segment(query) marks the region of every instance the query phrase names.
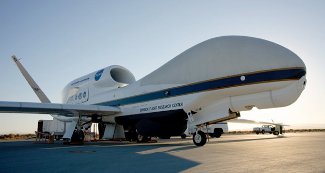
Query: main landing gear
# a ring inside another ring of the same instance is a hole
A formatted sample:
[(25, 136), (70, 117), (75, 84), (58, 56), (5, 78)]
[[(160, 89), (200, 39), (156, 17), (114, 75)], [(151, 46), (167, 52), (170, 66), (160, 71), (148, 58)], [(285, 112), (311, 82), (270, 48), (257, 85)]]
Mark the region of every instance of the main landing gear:
[(146, 135), (141, 134), (136, 130), (138, 129), (132, 128), (126, 133), (126, 140), (131, 141), (129, 142), (135, 141), (139, 143), (145, 143), (150, 141), (151, 139), (152, 138)]
[(77, 145), (83, 144), (84, 140), (84, 136), (85, 138), (83, 130), (74, 130), (74, 131), (71, 138), (70, 144), (79, 144)]
[(75, 128), (69, 141), (66, 142), (66, 144), (71, 144), (80, 145), (84, 144), (84, 137), (85, 139), (84, 131), (82, 130), (85, 124), (87, 124), (91, 122), (91, 121), (84, 123), (82, 122), (81, 117), (78, 113), (77, 114), (79, 117), (79, 119), (78, 119), (74, 128)]
[(139, 134), (137, 134), (137, 142), (140, 143), (145, 143), (151, 140), (151, 138), (147, 136)]
[(205, 133), (199, 130), (198, 132), (197, 130), (197, 132), (193, 134), (193, 141), (196, 146), (201, 146), (205, 145), (207, 141), (207, 137)]

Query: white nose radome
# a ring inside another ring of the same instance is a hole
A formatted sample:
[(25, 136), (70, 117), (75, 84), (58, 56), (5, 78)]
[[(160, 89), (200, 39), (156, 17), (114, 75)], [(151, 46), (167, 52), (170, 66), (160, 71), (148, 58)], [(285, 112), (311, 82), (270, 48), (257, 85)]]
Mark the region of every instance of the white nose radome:
[(306, 76), (303, 76), (303, 77), (296, 81), (292, 83), (288, 86), (282, 89), (271, 91), (271, 95), (272, 101), (275, 107), (282, 107), (287, 106), (295, 102), (301, 94), (305, 87), (306, 83)]

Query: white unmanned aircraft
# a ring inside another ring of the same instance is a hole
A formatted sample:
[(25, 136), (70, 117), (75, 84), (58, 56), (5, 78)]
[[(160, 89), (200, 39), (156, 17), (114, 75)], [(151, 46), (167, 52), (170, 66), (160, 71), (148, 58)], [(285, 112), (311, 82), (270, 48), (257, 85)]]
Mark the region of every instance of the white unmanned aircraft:
[(196, 131), (193, 135), (193, 143), (198, 146), (203, 146), (207, 140), (206, 134), (201, 130), (204, 126), (227, 121), (240, 117), (240, 111), (247, 111), (255, 107), (262, 109), (288, 106), (296, 101), (304, 89), (306, 82), (306, 68), (304, 63), (296, 54), (284, 47), (266, 40), (243, 36), (224, 36), (210, 39), (196, 45), (177, 56), (153, 72), (136, 82), (134, 75), (126, 68), (116, 65), (109, 66), (74, 80), (67, 84), (63, 91), (63, 104), (51, 103), (44, 93), (25, 70), (17, 58), (13, 56), (13, 59), (42, 103), (10, 102), (0, 102), (0, 113), (29, 113), (50, 114), (55, 118), (61, 121), (69, 122), (64, 137), (72, 141), (82, 142), (84, 138), (83, 129), (92, 122), (98, 122), (105, 125), (104, 136), (109, 139), (118, 138), (126, 138), (131, 140), (146, 141), (151, 137), (161, 137), (180, 136), (188, 127), (195, 127)]

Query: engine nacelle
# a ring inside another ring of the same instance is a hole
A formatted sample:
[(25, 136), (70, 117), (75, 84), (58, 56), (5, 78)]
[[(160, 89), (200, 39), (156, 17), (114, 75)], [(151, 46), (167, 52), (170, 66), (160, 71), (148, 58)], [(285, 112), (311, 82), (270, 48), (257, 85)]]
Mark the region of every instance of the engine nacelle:
[(72, 81), (64, 88), (63, 93), (63, 102), (69, 102), (69, 99), (73, 99), (72, 97), (74, 96), (79, 97), (78, 93), (81, 93), (80, 97), (85, 100), (87, 100), (88, 94), (87, 95), (88, 88), (93, 87), (95, 87), (99, 89), (112, 89), (120, 87), (123, 87), (132, 83), (135, 82), (135, 78), (133, 74), (127, 69), (121, 66), (117, 65), (113, 65), (102, 69), (76, 79)]
[(93, 85), (97, 87), (122, 87), (124, 86), (132, 83), (135, 82), (135, 78), (133, 74), (127, 69), (121, 66), (113, 65), (115, 66), (110, 66), (100, 70), (96, 72), (91, 73), (90, 76), (93, 76)]

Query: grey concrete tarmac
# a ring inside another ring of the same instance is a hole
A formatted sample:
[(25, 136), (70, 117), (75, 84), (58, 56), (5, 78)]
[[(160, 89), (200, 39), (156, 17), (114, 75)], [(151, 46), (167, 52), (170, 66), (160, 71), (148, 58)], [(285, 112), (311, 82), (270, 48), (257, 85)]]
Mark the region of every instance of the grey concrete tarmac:
[(88, 143), (82, 146), (75, 146), (63, 145), (59, 143), (51, 144), (36, 144), (31, 141), (9, 142), (0, 142), (0, 173), (23, 172), (88, 172), (86, 173), (105, 172), (259, 172), (318, 172), (325, 173), (325, 132), (317, 133), (291, 133), (281, 137), (277, 137), (272, 135), (225, 135), (218, 139), (211, 139), (209, 143), (202, 147), (195, 147), (190, 139), (183, 140), (179, 139), (161, 140), (157, 143), (144, 144), (140, 144), (125, 142), (96, 142)]

